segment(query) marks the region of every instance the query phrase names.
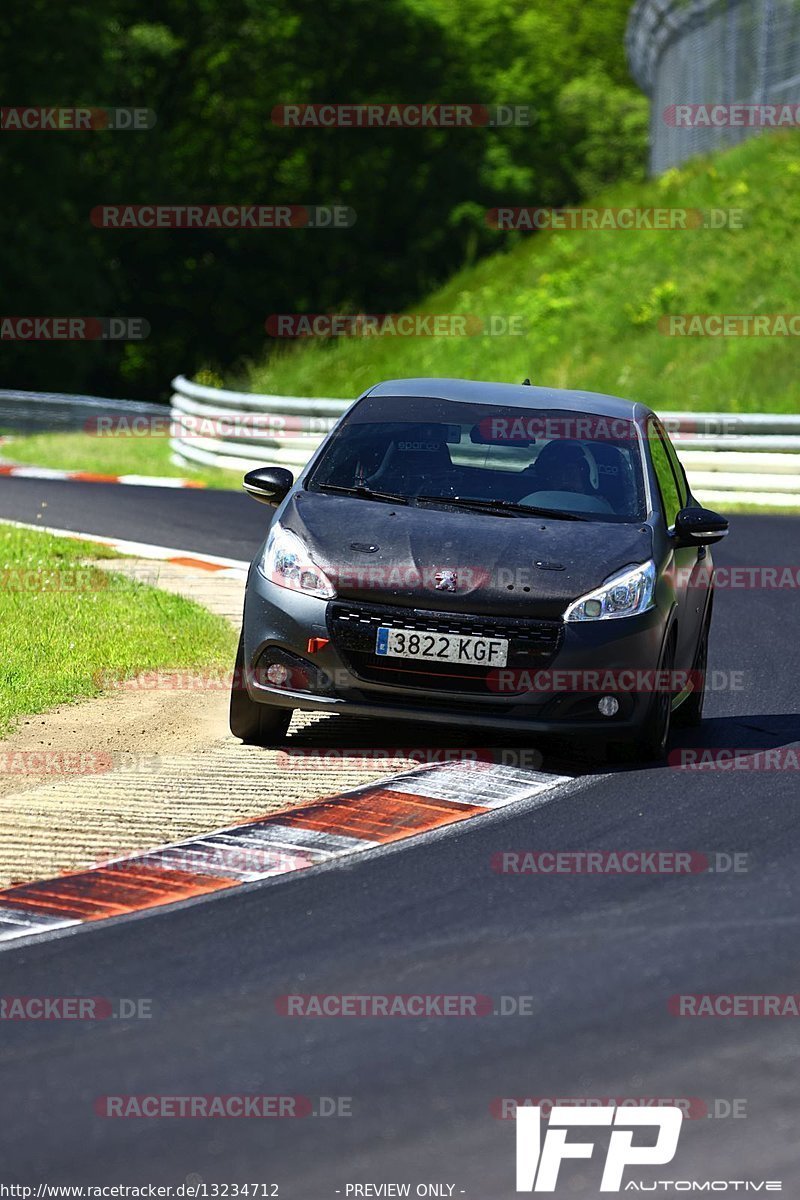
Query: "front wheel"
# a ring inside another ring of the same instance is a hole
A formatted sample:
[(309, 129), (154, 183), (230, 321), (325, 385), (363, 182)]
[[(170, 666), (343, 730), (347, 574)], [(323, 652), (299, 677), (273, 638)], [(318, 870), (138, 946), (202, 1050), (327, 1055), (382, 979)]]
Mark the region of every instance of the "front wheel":
[(654, 693), (646, 721), (643, 727), (641, 737), (641, 745), (645, 755), (652, 760), (661, 761), (666, 757), (671, 725), (672, 704), (673, 694), (668, 682), (672, 676), (674, 668), (674, 644), (671, 640), (665, 653), (659, 673), (664, 676), (663, 682)]
[(291, 720), (292, 709), (259, 703), (252, 700), (246, 690), (243, 636), (240, 635), (231, 690), (229, 723), (232, 734), (246, 744), (257, 745), (266, 747), (279, 745), (285, 737)]
[(692, 682), (695, 686), (690, 694), (675, 712), (675, 724), (684, 727), (696, 727), (701, 724), (705, 697), (710, 627), (710, 613), (704, 624), (697, 650)]
[(645, 721), (642, 726), (637, 740), (623, 743), (610, 743), (607, 747), (606, 758), (612, 763), (628, 763), (635, 760), (660, 761), (665, 760), (670, 735), (673, 693), (669, 684), (674, 670), (675, 642), (671, 636), (658, 670), (663, 679), (658, 680), (650, 703)]

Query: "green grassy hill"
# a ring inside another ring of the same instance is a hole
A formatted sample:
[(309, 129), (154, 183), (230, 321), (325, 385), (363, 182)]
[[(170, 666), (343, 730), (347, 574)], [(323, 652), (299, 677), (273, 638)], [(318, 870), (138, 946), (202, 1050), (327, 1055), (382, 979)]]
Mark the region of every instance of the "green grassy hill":
[(697, 161), (644, 184), (615, 186), (595, 199), (597, 205), (741, 210), (742, 229), (555, 231), (539, 234), (515, 234), (513, 245), (460, 274), (411, 311), (521, 317), (523, 336), (341, 338), (280, 347), (265, 365), (253, 367), (246, 382), (253, 391), (352, 397), (383, 378), (432, 375), (518, 381), (529, 375), (533, 383), (624, 394), (662, 410), (800, 411), (800, 340), (796, 337), (671, 337), (659, 332), (659, 316), (670, 313), (800, 313), (800, 133), (765, 134), (714, 158)]

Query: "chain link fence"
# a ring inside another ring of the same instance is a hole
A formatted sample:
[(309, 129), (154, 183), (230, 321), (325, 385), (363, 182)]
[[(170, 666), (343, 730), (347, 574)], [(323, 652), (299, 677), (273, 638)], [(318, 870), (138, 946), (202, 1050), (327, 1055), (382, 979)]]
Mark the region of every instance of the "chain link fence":
[(637, 0), (630, 14), (625, 44), (632, 73), (639, 86), (652, 98), (650, 171), (657, 175), (693, 156), (732, 146), (759, 132), (759, 127), (747, 124), (677, 125), (672, 105), (800, 105), (800, 0)]

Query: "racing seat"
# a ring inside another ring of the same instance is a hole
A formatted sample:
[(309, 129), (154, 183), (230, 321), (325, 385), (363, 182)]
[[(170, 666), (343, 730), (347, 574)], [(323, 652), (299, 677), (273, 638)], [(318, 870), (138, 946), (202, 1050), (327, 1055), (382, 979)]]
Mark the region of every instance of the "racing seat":
[(413, 495), (430, 491), (434, 494), (448, 486), (454, 473), (454, 469), (447, 445), (444, 441), (424, 440), (425, 449), (421, 448), (421, 440), (401, 439), (390, 443), (379, 469), (369, 478), (368, 483), (377, 488)]
[(635, 495), (636, 490), (629, 458), (618, 446), (597, 442), (592, 444), (592, 452), (597, 464), (598, 474), (598, 493), (608, 502), (615, 513), (624, 514), (630, 506), (631, 496)]

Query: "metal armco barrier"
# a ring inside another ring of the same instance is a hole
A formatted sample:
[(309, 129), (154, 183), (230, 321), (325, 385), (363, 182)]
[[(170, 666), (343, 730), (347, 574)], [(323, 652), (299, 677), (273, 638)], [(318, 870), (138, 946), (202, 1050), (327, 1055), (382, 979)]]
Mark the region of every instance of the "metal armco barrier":
[(241, 393), (199, 385), (179, 376), (171, 382), (174, 390), (171, 411), (174, 433), (172, 439), (173, 462), (186, 466), (216, 466), (235, 470), (248, 469), (258, 464), (282, 465), (296, 470), (305, 464), (322, 439), (353, 401), (342, 399), (325, 399)]
[[(212, 466), (245, 471), (256, 465), (282, 465), (296, 471), (303, 467), (328, 431), (353, 402), (347, 399), (311, 398), (241, 393), (198, 385), (180, 376), (173, 380), (172, 421), (177, 428), (172, 440), (172, 461), (184, 466)], [(800, 415), (671, 412), (660, 414), (672, 436), (698, 499), (707, 504), (754, 503), (775, 508), (800, 506)]]
[(128, 400), (116, 400), (89, 396), (7, 390), (0, 390), (0, 429), (7, 428), (22, 434), (30, 434), (42, 432), (80, 431), (89, 427), (92, 420), (100, 415), (118, 417), (164, 415), (164, 408), (159, 405)]

